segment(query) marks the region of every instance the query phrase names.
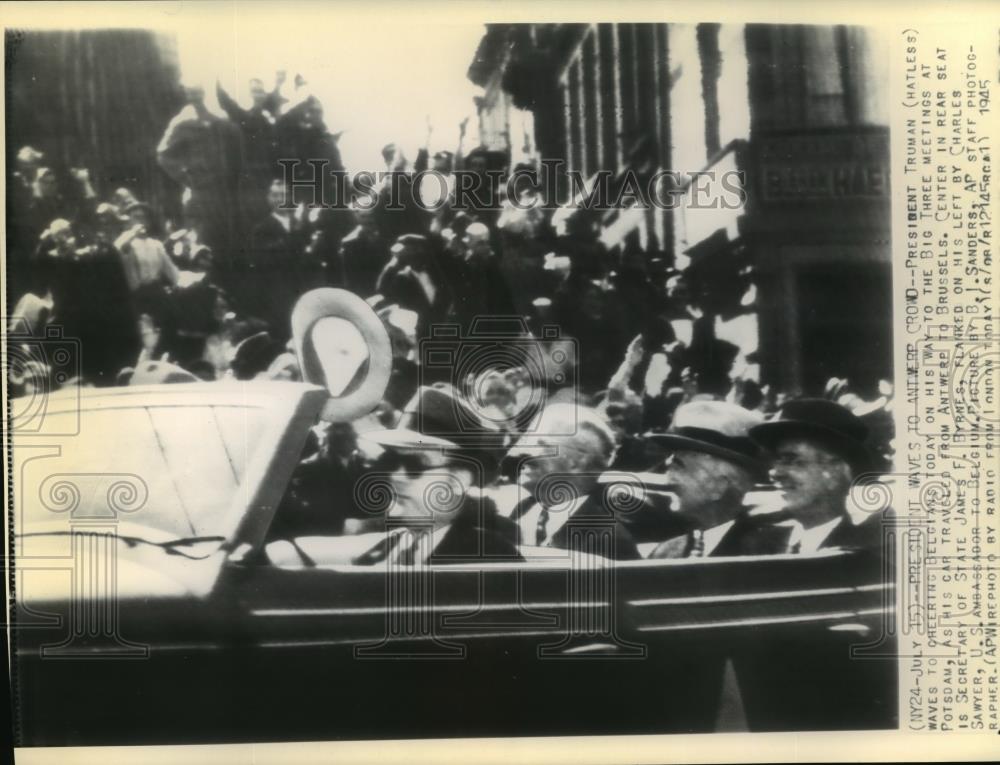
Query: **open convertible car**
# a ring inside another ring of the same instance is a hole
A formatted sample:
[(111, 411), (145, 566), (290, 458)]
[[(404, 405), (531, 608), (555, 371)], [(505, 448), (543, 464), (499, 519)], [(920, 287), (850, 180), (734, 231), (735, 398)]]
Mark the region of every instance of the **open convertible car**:
[(896, 676), (891, 629), (894, 597), (890, 576), (842, 551), (814, 555), (614, 562), (585, 551), (554, 551), (520, 561), (470, 561), (415, 566), (326, 564), (322, 560), (271, 562), (266, 537), (309, 432), (319, 419), (349, 418), (381, 395), (379, 338), (371, 348), (368, 378), (344, 397), (321, 385), (288, 382), (198, 383), (64, 392), (47, 398), (41, 427), (13, 436), (14, 556), (11, 652), (16, 734), (22, 745), (132, 744), (433, 737), (887, 728), (896, 726)]

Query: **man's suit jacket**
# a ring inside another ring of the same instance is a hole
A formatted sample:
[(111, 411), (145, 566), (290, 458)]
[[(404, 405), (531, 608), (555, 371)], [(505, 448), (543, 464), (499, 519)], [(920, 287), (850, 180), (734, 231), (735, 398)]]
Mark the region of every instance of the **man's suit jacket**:
[[(897, 723), (896, 661), (891, 658), (852, 658), (851, 645), (879, 639), (877, 634), (859, 635), (849, 631), (833, 631), (822, 625), (776, 635), (765, 641), (751, 641), (739, 646), (732, 656), (748, 724), (752, 731), (789, 730), (827, 730), (865, 728), (895, 728)], [(851, 581), (857, 581), (859, 573), (864, 581), (878, 582), (893, 572), (883, 570), (882, 524), (891, 512), (876, 514), (855, 525), (846, 514), (818, 549), (844, 548), (855, 553), (843, 561)], [(895, 638), (887, 633), (879, 653), (892, 657)]]
[(243, 165), (242, 174), (252, 183), (264, 190), (272, 177), (279, 177), (281, 168), (276, 164), (277, 154), (277, 144), (274, 114), (266, 108), (243, 109), (218, 82), (216, 88), (219, 105), (226, 113), (232, 122), (239, 126), (243, 137)]
[[(882, 534), (883, 519), (892, 518), (892, 511), (888, 510), (883, 513), (877, 513), (867, 517), (860, 523), (855, 523), (848, 514), (844, 513), (839, 524), (835, 526), (828, 536), (819, 546), (819, 550), (838, 548), (862, 553), (867, 559), (878, 555), (882, 548)], [(765, 551), (772, 553), (782, 553), (787, 551), (788, 543), (792, 528), (787, 522), (789, 516), (783, 512), (763, 516), (760, 531), (768, 534), (779, 549)]]
[[(564, 549), (571, 549), (576, 534), (607, 529), (613, 531), (613, 548), (609, 551), (612, 558), (622, 560), (632, 560), (641, 558), (635, 539), (616, 513), (604, 500), (604, 491), (600, 488), (590, 493), (582, 504), (572, 513), (563, 526), (556, 530), (543, 546)], [(529, 497), (518, 503), (510, 517), (515, 523), (537, 504), (535, 497)], [(521, 544), (533, 544), (534, 539), (521, 539)]]
[(390, 258), (388, 243), (378, 234), (368, 234), (359, 226), (349, 233), (340, 243), (337, 261), (338, 267), (334, 282), (366, 299), (375, 293), (377, 280)]
[(436, 269), (428, 271), (435, 288), (434, 299), (428, 299), (427, 293), (414, 271), (409, 266), (397, 269), (387, 267), (379, 277), (375, 290), (388, 300), (402, 308), (414, 311), (418, 315), (417, 330), (418, 339), (428, 337), (431, 325), (450, 320), (452, 313), (452, 296), (447, 282)]
[(303, 290), (303, 256), (304, 232), (293, 223), (290, 230), (286, 230), (273, 215), (269, 215), (252, 228), (248, 249), (239, 276), (240, 284), (237, 294), (241, 309), (248, 314), (268, 322), (272, 336), (283, 338), (288, 335), (292, 307)]
[[(787, 546), (788, 530), (775, 524), (769, 516), (753, 516), (744, 512), (738, 516), (719, 542), (705, 557), (723, 557), (779, 554), (784, 552)], [(648, 558), (675, 558), (688, 557), (687, 542), (687, 535), (682, 535), (665, 541), (651, 552)]]
[(853, 523), (849, 517), (845, 517), (841, 523), (835, 528), (821, 546), (821, 548), (837, 547), (871, 553), (881, 550), (883, 535), (882, 529), (884, 520), (891, 518), (893, 514), (890, 509), (881, 513), (873, 514), (867, 517), (860, 523)]
[[(517, 561), (522, 559), (517, 547), (517, 530), (510, 520), (497, 515), (495, 507), (490, 499), (470, 499), (457, 512), (455, 518), (431, 553), (429, 563), (436, 565), (491, 560)], [(386, 559), (373, 553), (393, 531), (389, 530), (363, 534), (326, 537), (301, 537), (283, 540), (268, 546), (268, 554), (274, 564), (299, 563), (307, 566), (324, 565), (372, 565)], [(294, 551), (287, 549), (290, 544)]]

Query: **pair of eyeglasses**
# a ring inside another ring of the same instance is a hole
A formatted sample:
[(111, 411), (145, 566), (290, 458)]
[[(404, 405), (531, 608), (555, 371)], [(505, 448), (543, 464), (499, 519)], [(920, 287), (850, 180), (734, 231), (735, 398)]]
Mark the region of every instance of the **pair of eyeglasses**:
[(400, 452), (391, 451), (382, 456), (381, 465), (387, 472), (395, 472), (401, 470), (409, 477), (415, 478), (427, 472), (435, 470), (446, 470), (454, 465), (446, 456), (438, 453)]

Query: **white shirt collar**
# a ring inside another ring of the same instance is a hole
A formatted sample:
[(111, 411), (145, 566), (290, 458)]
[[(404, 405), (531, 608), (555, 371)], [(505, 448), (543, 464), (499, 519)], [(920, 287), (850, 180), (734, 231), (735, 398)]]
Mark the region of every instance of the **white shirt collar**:
[(807, 529), (800, 523), (793, 521), (791, 533), (788, 540), (788, 546), (791, 550), (797, 543), (799, 547), (798, 553), (816, 553), (836, 527), (844, 520), (840, 517), (836, 517), (824, 523)]
[(290, 232), (292, 221), (291, 216), (282, 215), (278, 212), (272, 212), (272, 217), (276, 219), (282, 226), (286, 232)]
[(717, 548), (722, 539), (736, 521), (732, 520), (703, 531), (704, 556), (708, 556)]
[[(568, 501), (548, 508), (549, 513), (545, 528), (545, 538), (548, 542), (567, 522), (572, 515), (587, 501), (588, 495), (584, 494)], [(519, 522), (522, 530), (522, 543), (531, 546), (535, 546), (538, 520), (541, 514), (543, 505), (539, 502), (535, 502), (533, 506), (523, 515)]]

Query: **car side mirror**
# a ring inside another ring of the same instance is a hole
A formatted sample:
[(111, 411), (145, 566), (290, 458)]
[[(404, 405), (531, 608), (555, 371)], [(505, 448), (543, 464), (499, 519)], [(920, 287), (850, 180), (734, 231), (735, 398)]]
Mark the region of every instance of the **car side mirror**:
[(320, 417), (327, 422), (350, 422), (371, 412), (382, 399), (390, 379), (392, 364), (392, 348), (387, 330), (372, 308), (360, 297), (346, 290), (331, 288), (319, 288), (306, 293), (297, 302), (292, 312), (291, 325), (294, 345), (304, 381), (325, 387), (331, 395)]

